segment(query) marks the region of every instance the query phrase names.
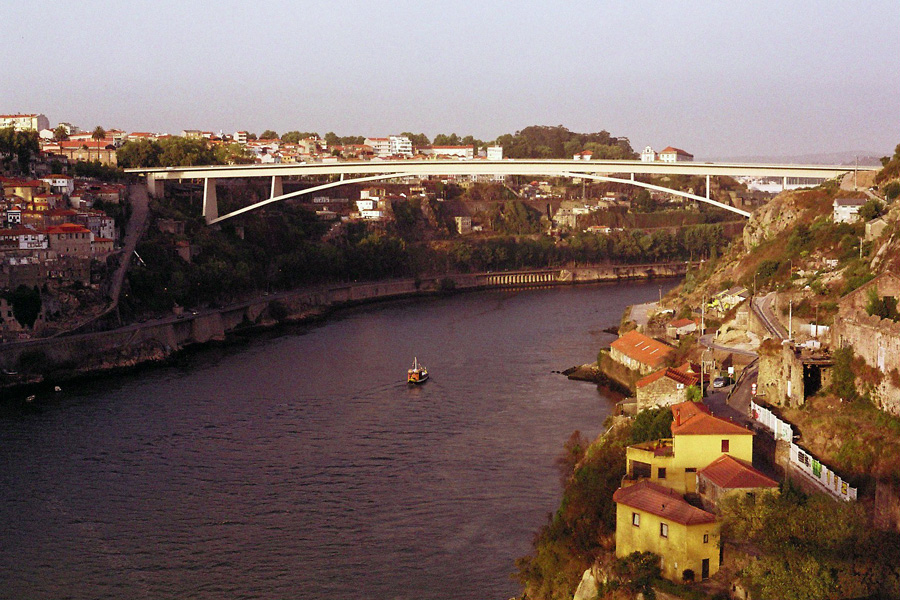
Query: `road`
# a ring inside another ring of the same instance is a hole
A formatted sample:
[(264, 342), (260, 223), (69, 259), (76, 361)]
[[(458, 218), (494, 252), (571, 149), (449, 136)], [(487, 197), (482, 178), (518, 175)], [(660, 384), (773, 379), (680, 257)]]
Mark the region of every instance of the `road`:
[(699, 341), (701, 345), (714, 350), (718, 350), (751, 357), (756, 357), (757, 353), (751, 350), (746, 349), (733, 346), (729, 346), (718, 344), (714, 342), (714, 334), (707, 334), (700, 337)]
[(781, 324), (772, 310), (771, 305), (774, 299), (774, 292), (772, 292), (761, 298), (754, 297), (752, 300), (751, 308), (771, 334), (781, 340), (789, 339), (788, 332)]

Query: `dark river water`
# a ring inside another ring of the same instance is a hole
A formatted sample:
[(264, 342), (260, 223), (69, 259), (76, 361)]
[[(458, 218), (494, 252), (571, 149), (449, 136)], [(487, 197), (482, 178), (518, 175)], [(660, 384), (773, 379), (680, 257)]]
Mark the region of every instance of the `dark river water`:
[[(255, 337), (245, 344), (207, 349), (181, 357), (175, 365), (74, 385), (60, 393), (39, 398), (28, 412), (7, 405), (0, 421), (0, 598), (244, 598), (499, 599), (522, 593), (511, 576), (516, 558), (527, 553), (534, 533), (558, 505), (561, 489), (553, 461), (574, 429), (595, 437), (613, 406), (592, 384), (569, 381), (553, 371), (588, 361), (614, 337), (600, 330), (618, 324), (625, 305), (657, 298), (658, 282), (479, 293), (378, 305), (347, 311), (317, 327)], [(432, 380), (420, 387), (408, 388), (404, 376), (415, 355), (430, 369)]]

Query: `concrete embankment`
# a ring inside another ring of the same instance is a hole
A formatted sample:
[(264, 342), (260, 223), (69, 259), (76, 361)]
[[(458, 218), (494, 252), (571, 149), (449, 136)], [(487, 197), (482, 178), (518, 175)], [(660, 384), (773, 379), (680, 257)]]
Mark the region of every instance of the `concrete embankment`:
[(337, 308), (375, 301), (459, 291), (499, 288), (532, 287), (684, 276), (687, 267), (685, 263), (644, 265), (616, 265), (490, 273), (460, 274), (427, 278), (338, 285), (273, 294), (223, 308), (136, 324), (112, 330), (9, 343), (0, 346), (1, 387), (39, 382), (49, 378), (55, 380), (161, 360), (186, 347), (225, 339), (226, 335), (244, 328), (315, 318)]

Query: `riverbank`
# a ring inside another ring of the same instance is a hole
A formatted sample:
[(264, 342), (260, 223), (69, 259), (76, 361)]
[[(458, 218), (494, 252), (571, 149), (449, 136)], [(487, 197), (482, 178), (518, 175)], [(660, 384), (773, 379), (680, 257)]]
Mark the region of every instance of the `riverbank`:
[(0, 367), (3, 371), (0, 388), (6, 389), (24, 386), (61, 383), (79, 377), (163, 361), (186, 348), (225, 340), (227, 336), (238, 332), (270, 328), (282, 323), (299, 323), (324, 318), (333, 311), (366, 303), (403, 298), (488, 289), (536, 287), (676, 277), (684, 276), (689, 264), (681, 262), (671, 264), (609, 265), (494, 273), (458, 274), (427, 278), (325, 286), (266, 295), (222, 308), (171, 316), (111, 330), (10, 343), (0, 346)]

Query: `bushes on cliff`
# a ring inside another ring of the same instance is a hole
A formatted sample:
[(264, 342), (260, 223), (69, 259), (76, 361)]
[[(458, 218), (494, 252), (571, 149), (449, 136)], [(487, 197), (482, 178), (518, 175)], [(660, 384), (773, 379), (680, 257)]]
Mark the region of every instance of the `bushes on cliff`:
[(758, 552), (758, 557), (741, 573), (756, 597), (795, 600), (870, 597), (897, 597), (900, 592), (900, 540), (896, 533), (879, 532), (870, 526), (865, 507), (858, 503), (838, 502), (823, 494), (808, 496), (789, 488), (780, 495), (769, 494), (733, 496), (720, 503), (724, 524), (723, 536), (737, 543), (750, 543)]
[(604, 550), (610, 548), (615, 525), (615, 504), (611, 499), (625, 473), (625, 456), (624, 449), (630, 430), (630, 425), (618, 425), (582, 451), (583, 439), (578, 436), (571, 437), (559, 462), (565, 485), (561, 506), (536, 535), (531, 554), (517, 560), (517, 578), (524, 586), (527, 597), (536, 600), (567, 600), (571, 598), (584, 572)]

